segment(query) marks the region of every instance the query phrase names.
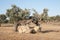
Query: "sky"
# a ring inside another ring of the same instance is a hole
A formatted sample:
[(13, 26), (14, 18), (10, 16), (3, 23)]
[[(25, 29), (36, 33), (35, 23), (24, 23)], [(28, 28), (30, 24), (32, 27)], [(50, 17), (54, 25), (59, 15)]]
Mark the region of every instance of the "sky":
[(11, 4), (12, 6), (13, 4), (18, 6), (19, 7), (23, 9), (25, 8), (30, 9), (34, 8), (35, 9), (41, 14), (42, 13), (44, 8), (46, 8), (50, 11), (48, 11), (48, 15), (51, 16), (60, 15), (60, 0), (0, 0), (0, 14), (5, 14), (7, 9), (11, 8)]

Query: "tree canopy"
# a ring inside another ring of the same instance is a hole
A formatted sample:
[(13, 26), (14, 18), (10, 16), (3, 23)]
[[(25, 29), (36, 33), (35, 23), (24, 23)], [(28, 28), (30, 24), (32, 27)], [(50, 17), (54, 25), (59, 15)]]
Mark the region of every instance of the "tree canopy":
[[(6, 21), (6, 17), (7, 18), (10, 20), (8, 21), (13, 23), (15, 21), (16, 22), (20, 20), (25, 20), (29, 18), (30, 16), (30, 12), (31, 13), (30, 9), (25, 9), (27, 8), (23, 9), (15, 5), (11, 5), (11, 8), (6, 10), (6, 14), (0, 14), (0, 23)], [(44, 13), (40, 14), (34, 9), (32, 11), (34, 12), (32, 14), (34, 15), (31, 15), (32, 17), (36, 18), (36, 20), (44, 21), (43, 20), (45, 21), (50, 20), (55, 20), (59, 21), (60, 19), (60, 15), (53, 16), (49, 17), (48, 14), (48, 10), (49, 9), (45, 8), (44, 7), (43, 12)]]

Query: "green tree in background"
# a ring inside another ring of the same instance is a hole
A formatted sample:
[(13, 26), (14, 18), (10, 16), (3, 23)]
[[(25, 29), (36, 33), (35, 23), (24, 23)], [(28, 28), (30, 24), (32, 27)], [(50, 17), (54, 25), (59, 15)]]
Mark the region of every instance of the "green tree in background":
[(16, 21), (21, 20), (26, 19), (24, 18), (30, 15), (30, 13), (28, 9), (26, 9), (24, 10), (20, 8), (15, 5), (12, 5), (12, 8), (7, 10), (6, 14), (8, 18), (9, 17), (11, 21), (13, 21), (18, 22)]
[(49, 9), (45, 8), (44, 7), (43, 12), (41, 16), (41, 19), (46, 22), (48, 19), (48, 10)]
[(7, 10), (6, 14), (8, 18), (9, 16), (10, 20), (10, 21), (15, 22), (17, 22), (20, 16), (19, 14), (21, 11), (21, 9), (18, 9), (20, 8), (15, 5), (12, 5), (12, 8)]
[(33, 12), (33, 17), (35, 17), (38, 22), (40, 19), (40, 14), (34, 9), (33, 8), (34, 14)]
[(56, 19), (56, 17), (55, 16), (51, 16), (50, 19), (50, 21), (54, 22)]
[(6, 14), (8, 18), (9, 16), (11, 22), (12, 21), (14, 24), (15, 30), (17, 30), (17, 24), (19, 20), (23, 20), (27, 18), (25, 17), (28, 17), (30, 14), (29, 10), (27, 9), (24, 10), (20, 8), (15, 5), (12, 5), (12, 8), (7, 10)]
[(5, 22), (7, 17), (3, 14), (1, 14), (0, 17), (0, 22), (4, 23)]
[(7, 15), (1, 14), (0, 15), (0, 25), (1, 27), (1, 23), (5, 23), (7, 17), (5, 16)]
[(56, 21), (60, 21), (60, 15), (56, 15), (55, 18)]
[(22, 17), (21, 17), (23, 20), (28, 18), (30, 15), (30, 10), (28, 9), (24, 9), (22, 12)]

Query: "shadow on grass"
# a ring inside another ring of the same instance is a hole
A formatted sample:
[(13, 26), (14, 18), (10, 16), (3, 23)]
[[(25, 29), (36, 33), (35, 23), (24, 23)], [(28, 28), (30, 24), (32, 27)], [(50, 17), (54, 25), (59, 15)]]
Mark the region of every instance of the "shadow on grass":
[[(43, 31), (40, 31), (40, 33), (45, 33), (56, 32), (60, 32), (60, 31), (56, 30), (47, 30)], [(36, 33), (33, 29), (30, 33), (34, 34), (37, 33), (37, 31)]]
[(44, 30), (46, 31), (41, 31), (41, 33), (45, 33), (54, 32), (60, 32), (57, 30)]

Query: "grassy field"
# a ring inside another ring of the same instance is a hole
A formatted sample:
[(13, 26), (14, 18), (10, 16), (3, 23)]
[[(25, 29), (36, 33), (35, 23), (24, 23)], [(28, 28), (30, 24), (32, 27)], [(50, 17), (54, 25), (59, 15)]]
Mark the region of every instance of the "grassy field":
[(42, 31), (42, 32), (34, 34), (28, 33), (30, 34), (24, 34), (26, 33), (20, 34), (19, 32), (15, 32), (13, 29), (15, 28), (11, 27), (0, 27), (0, 40), (60, 40), (60, 25), (56, 24), (54, 24), (48, 23), (50, 24), (46, 23), (48, 24), (43, 23), (42, 25), (41, 23)]

